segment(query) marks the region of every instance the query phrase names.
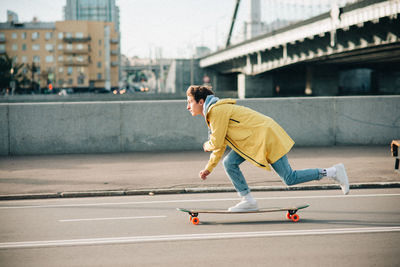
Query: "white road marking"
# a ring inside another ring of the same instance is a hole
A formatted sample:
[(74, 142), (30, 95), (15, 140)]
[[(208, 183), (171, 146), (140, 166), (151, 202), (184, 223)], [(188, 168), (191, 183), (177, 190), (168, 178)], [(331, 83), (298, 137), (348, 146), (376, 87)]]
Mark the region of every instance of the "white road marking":
[(59, 220), (59, 222), (75, 222), (92, 221), (97, 221), (116, 220), (123, 220), (142, 219), (146, 219), (161, 218), (165, 218), (168, 216), (163, 215), (161, 216), (143, 216), (125, 217), (119, 217), (101, 218), (95, 218), (77, 219), (71, 219)]
[[(153, 204), (176, 203), (183, 203), (206, 202), (229, 201), (236, 201), (239, 199), (235, 197), (235, 198), (206, 199), (200, 199), (166, 200), (140, 201), (133, 202), (97, 203), (73, 204), (66, 204), (56, 205), (58, 204), (50, 205), (37, 205), (15, 206), (0, 206), (0, 210), (3, 209), (29, 209), (48, 208), (71, 207), (80, 207), (103, 206), (111, 206), (130, 205)], [(258, 200), (272, 200), (305, 199), (313, 199), (336, 198), (353, 198), (376, 197), (395, 197), (400, 196), (400, 192), (395, 194), (371, 194), (349, 195), (337, 195), (315, 196), (300, 196), (278, 197), (263, 197), (255, 198)]]
[(169, 235), (147, 236), (118, 237), (114, 238), (100, 238), (84, 239), (62, 240), (40, 241), (14, 242), (10, 242), (0, 243), (0, 249), (34, 248), (41, 247), (77, 246), (97, 245), (139, 243), (148, 242), (175, 241), (190, 241), (199, 240), (222, 239), (245, 238), (268, 237), (300, 236), (323, 235), (351, 234), (362, 233), (377, 233), (400, 232), (400, 226), (394, 227), (382, 227), (360, 228), (317, 229), (307, 230), (296, 230), (274, 231), (244, 232), (217, 233), (195, 234)]

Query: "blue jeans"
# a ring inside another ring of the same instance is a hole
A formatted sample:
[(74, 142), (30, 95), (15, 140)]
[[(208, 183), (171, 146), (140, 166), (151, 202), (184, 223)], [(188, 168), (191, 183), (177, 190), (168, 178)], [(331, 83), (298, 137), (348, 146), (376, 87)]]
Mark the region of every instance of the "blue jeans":
[[(271, 164), (273, 168), (278, 174), (287, 186), (308, 182), (314, 180), (319, 180), (323, 177), (322, 173), (322, 169), (315, 168), (311, 169), (297, 170), (293, 171), (289, 163), (286, 155), (275, 162), (276, 163)], [(223, 160), (223, 164), (225, 171), (230, 179), (236, 190), (241, 197), (251, 192), (244, 177), (239, 167), (239, 165), (246, 160), (233, 150), (228, 153), (228, 154)]]

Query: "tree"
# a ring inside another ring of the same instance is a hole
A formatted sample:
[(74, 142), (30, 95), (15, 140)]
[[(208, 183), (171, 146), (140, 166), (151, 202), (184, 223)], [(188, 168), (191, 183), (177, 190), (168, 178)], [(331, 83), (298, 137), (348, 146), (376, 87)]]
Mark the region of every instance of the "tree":
[(19, 86), (22, 82), (23, 81), (25, 76), (22, 72), (24, 65), (23, 63), (19, 64), (13, 62), (12, 58), (10, 58), (7, 54), (3, 54), (5, 55), (0, 56), (0, 90), (6, 90), (7, 88), (11, 88), (12, 83), (10, 82), (14, 82), (14, 89), (19, 88)]
[(34, 91), (38, 90), (40, 94), (40, 86), (38, 82), (36, 81), (35, 80), (35, 75), (38, 71), (38, 69), (34, 62), (30, 65), (31, 64), (27, 64), (26, 68), (31, 74), (31, 79), (26, 78), (25, 82), (27, 82), (24, 84), (28, 84), (30, 85), (29, 88), (31, 91), (32, 92), (36, 92)]

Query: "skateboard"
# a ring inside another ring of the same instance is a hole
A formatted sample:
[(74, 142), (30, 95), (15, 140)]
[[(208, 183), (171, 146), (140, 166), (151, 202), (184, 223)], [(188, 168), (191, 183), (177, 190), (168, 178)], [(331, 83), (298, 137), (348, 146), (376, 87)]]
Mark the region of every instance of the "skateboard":
[(177, 208), (178, 211), (186, 212), (190, 215), (189, 219), (192, 224), (196, 225), (200, 223), (200, 221), (198, 217), (198, 214), (202, 213), (219, 214), (242, 214), (257, 213), (274, 212), (283, 211), (287, 211), (286, 218), (293, 221), (293, 222), (297, 222), (301, 219), (300, 218), (298, 214), (296, 214), (298, 210), (303, 209), (309, 207), (309, 206), (310, 205), (306, 204), (304, 205), (288, 207), (280, 207), (266, 208), (260, 209), (256, 211), (234, 212), (231, 212), (227, 210), (215, 209), (201, 209), (197, 210), (191, 209)]

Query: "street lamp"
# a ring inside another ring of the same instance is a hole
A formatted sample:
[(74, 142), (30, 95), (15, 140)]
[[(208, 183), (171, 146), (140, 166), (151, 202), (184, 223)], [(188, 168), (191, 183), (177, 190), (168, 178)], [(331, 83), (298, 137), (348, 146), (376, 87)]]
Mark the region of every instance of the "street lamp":
[(10, 83), (11, 91), (11, 95), (14, 95), (16, 84), (14, 80), (14, 71), (13, 62), (11, 67), (10, 74)]

